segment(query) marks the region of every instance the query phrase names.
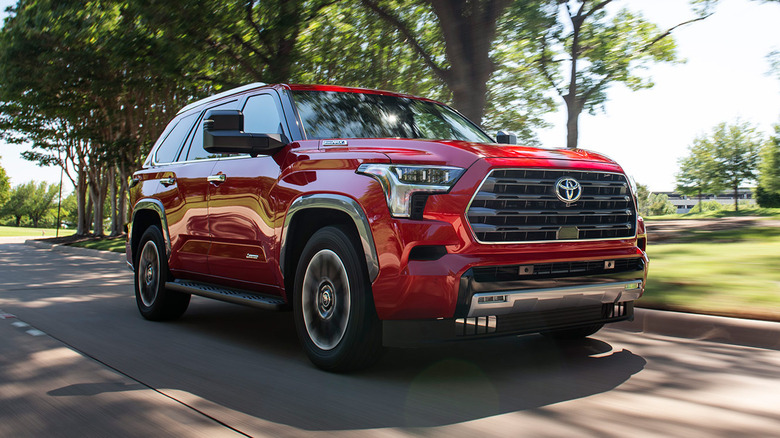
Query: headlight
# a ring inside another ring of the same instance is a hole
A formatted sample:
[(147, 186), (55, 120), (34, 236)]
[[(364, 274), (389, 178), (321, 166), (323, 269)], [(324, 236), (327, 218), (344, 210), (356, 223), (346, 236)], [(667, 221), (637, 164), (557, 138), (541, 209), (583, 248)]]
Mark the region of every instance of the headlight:
[(448, 192), (465, 170), (457, 167), (441, 166), (402, 165), (386, 164), (363, 164), (358, 168), (357, 173), (368, 175), (378, 180), (382, 186), (385, 193), (388, 206), (392, 215), (396, 217), (409, 217), (411, 213), (411, 198), (414, 193), (444, 193)]

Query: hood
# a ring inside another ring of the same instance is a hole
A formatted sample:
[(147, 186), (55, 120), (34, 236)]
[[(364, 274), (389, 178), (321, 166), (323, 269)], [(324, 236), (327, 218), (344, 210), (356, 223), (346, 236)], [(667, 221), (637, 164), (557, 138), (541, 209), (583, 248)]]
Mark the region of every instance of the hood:
[[(466, 141), (444, 141), (409, 139), (348, 139), (346, 148), (353, 151), (369, 151), (383, 153), (394, 163), (415, 163), (426, 162), (439, 165), (449, 165), (467, 168), (480, 159), (534, 160), (538, 162), (585, 161), (594, 162), (611, 165), (617, 165), (614, 161), (603, 155), (590, 151), (578, 149), (550, 149), (513, 145), (464, 142)], [(330, 146), (320, 146), (327, 149), (334, 148)], [(345, 148), (342, 144), (338, 148)]]

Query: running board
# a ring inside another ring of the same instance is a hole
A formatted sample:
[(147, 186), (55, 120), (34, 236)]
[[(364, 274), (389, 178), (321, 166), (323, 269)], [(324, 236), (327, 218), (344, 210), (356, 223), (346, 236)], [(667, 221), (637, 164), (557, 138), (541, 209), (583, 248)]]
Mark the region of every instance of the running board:
[(218, 300), (270, 310), (281, 310), (286, 303), (281, 297), (265, 295), (242, 290), (229, 288), (188, 280), (176, 280), (172, 282), (166, 282), (165, 287), (170, 290), (197, 295)]

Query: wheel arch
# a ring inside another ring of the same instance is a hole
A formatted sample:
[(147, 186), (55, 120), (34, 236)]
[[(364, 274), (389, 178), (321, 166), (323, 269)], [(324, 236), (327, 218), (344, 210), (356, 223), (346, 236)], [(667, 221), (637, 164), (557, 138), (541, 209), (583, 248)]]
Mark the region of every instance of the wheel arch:
[(134, 263), (141, 237), (146, 229), (152, 225), (156, 225), (160, 227), (164, 240), (166, 257), (170, 259), (171, 253), (171, 242), (164, 208), (161, 202), (155, 199), (147, 199), (139, 201), (135, 206), (132, 215), (132, 220), (128, 232), (128, 240), (130, 243), (132, 257)]
[(288, 293), (292, 290), (296, 264), (302, 250), (309, 238), (318, 230), (326, 226), (340, 224), (350, 226), (355, 232), (360, 241), (366, 264), (369, 280), (373, 282), (379, 271), (378, 258), (370, 226), (365, 213), (359, 203), (355, 200), (346, 196), (334, 194), (310, 194), (299, 197), (292, 202), (285, 217), (280, 244), (280, 267)]

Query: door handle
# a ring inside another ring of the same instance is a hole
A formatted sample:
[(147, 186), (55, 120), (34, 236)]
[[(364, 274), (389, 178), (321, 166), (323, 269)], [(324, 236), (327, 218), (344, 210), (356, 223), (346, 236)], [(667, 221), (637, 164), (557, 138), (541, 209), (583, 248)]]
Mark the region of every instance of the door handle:
[(160, 181), (160, 183), (166, 187), (167, 187), (176, 183), (176, 179), (171, 177), (167, 178), (162, 178)]
[(220, 174), (216, 175), (211, 175), (207, 177), (207, 181), (212, 183), (219, 184), (224, 183), (226, 180), (226, 175), (224, 174)]

